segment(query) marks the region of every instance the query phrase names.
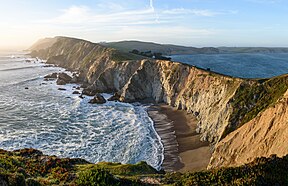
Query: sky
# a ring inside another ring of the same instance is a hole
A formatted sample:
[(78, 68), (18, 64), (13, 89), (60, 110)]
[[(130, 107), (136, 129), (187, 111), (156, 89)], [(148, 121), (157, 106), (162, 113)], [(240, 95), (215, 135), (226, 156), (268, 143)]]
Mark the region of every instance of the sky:
[(45, 37), (64, 36), (75, 37), (92, 41), (93, 42), (105, 42), (124, 40), (135, 40), (148, 41), (166, 44), (176, 44), (180, 45), (201, 47), (208, 46), (230, 46), (234, 47), (251, 46), (288, 47), (288, 0), (177, 0), (126, 0), (124, 1), (114, 0), (17, 0), (0, 0), (0, 49), (7, 48), (16, 48), (23, 49), (27, 48), (39, 39)]

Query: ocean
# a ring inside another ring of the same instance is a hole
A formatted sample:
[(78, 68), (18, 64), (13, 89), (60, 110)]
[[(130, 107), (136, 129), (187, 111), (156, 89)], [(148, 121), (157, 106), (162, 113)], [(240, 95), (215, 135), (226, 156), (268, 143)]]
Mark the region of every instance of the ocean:
[(176, 55), (170, 56), (174, 62), (175, 61), (185, 63), (206, 69), (208, 68), (212, 71), (227, 75), (244, 78), (267, 78), (284, 74), (288, 74), (288, 53), (238, 53), (236, 54), (206, 54), (184, 55)]
[[(145, 161), (156, 169), (160, 169), (163, 159), (164, 150), (160, 139), (153, 127), (153, 122), (147, 113), (148, 106), (142, 105), (138, 103), (132, 104), (110, 101), (102, 105), (94, 105), (87, 103), (92, 97), (85, 96), (84, 100), (72, 94), (76, 85), (71, 84), (63, 86), (58, 86), (55, 81), (44, 81), (44, 76), (53, 72), (61, 72), (65, 70), (57, 67), (47, 67), (40, 61), (31, 58), (22, 53), (0, 53), (0, 148), (8, 150), (12, 150), (24, 148), (35, 148), (40, 150), (49, 155), (55, 155), (61, 157), (82, 158), (94, 163), (104, 161), (113, 162), (130, 163), (134, 164), (140, 161)], [(61, 91), (57, 88), (64, 88), (68, 90)], [(104, 94), (107, 99), (110, 95)]]
[[(147, 113), (148, 106), (137, 103), (133, 104), (110, 101), (102, 105), (92, 105), (87, 102), (92, 98), (87, 96), (83, 99), (72, 93), (78, 85), (72, 84), (62, 86), (56, 85), (56, 81), (44, 81), (44, 76), (54, 72), (62, 72), (66, 70), (58, 67), (45, 67), (45, 64), (22, 53), (0, 53), (0, 148), (10, 150), (25, 148), (36, 148), (49, 155), (55, 155), (61, 157), (82, 158), (94, 163), (103, 161), (127, 163), (136, 163), (140, 161), (145, 161), (156, 169), (160, 169), (164, 158), (164, 149), (160, 139), (153, 126), (153, 122)], [(247, 78), (265, 78), (288, 73), (288, 54), (221, 54), (201, 55), (186, 55), (172, 56), (173, 61), (183, 62), (203, 68), (209, 68), (213, 71), (229, 75)], [(66, 91), (61, 91), (57, 89), (65, 87)], [(109, 94), (103, 94), (108, 99)]]

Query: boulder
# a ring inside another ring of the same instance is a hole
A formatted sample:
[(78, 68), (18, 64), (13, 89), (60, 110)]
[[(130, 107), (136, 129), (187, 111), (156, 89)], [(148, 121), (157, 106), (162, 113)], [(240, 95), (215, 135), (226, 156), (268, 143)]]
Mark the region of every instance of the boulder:
[(58, 79), (61, 79), (67, 82), (71, 82), (72, 79), (73, 78), (65, 73), (59, 73), (58, 75)]
[(59, 85), (64, 85), (68, 83), (66, 82), (65, 81), (61, 79), (57, 79), (56, 84)]
[(53, 74), (49, 74), (43, 77), (46, 79), (56, 79), (58, 74), (56, 73), (51, 73)]
[(66, 91), (66, 89), (64, 88), (57, 88), (59, 89), (57, 90)]
[(84, 99), (85, 97), (81, 94), (79, 97), (79, 98)]
[(93, 89), (89, 88), (84, 88), (82, 92), (83, 95), (92, 96), (96, 95), (97, 93), (97, 91)]
[(102, 104), (106, 103), (106, 101), (104, 97), (100, 94), (96, 94), (94, 98), (89, 101), (89, 103), (94, 104)]
[(58, 76), (58, 78), (56, 82), (57, 85), (64, 85), (68, 83), (71, 83), (72, 77), (71, 77), (65, 73), (59, 73)]
[(73, 94), (80, 94), (80, 92), (78, 91), (73, 91), (72, 95)]
[(107, 100), (109, 101), (118, 101), (120, 99), (120, 95), (117, 93), (116, 93)]

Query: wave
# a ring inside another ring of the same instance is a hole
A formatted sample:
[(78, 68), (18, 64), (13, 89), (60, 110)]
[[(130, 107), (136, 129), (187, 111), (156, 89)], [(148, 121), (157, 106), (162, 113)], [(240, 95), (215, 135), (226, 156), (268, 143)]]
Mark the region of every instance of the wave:
[(22, 67), (14, 68), (4, 69), (0, 69), (0, 71), (4, 72), (9, 71), (26, 70), (24, 69), (32, 69), (37, 68), (42, 66), (37, 65), (39, 66), (34, 66)]
[[(133, 104), (109, 101), (102, 105), (92, 105), (87, 103), (90, 97), (86, 96), (82, 100), (76, 95), (72, 95), (73, 85), (63, 85), (68, 91), (57, 91), (59, 86), (50, 83), (43, 86), (38, 86), (24, 91), (23, 88), (19, 88), (15, 95), (7, 96), (10, 89), (7, 92), (6, 96), (0, 96), (0, 104), (2, 99), (6, 104), (2, 114), (0, 114), (4, 122), (2, 126), (0, 120), (0, 147), (12, 150), (27, 147), (32, 147), (42, 150), (44, 153), (61, 157), (66, 157), (83, 158), (94, 163), (104, 161), (109, 161), (125, 163), (136, 163), (140, 161), (145, 161), (152, 166), (159, 170), (164, 159), (163, 148), (160, 138), (154, 129), (153, 122), (146, 112), (146, 108), (139, 104)], [(15, 87), (23, 87), (18, 84), (33, 81), (31, 85), (38, 84), (43, 81), (37, 81), (42, 77), (38, 77), (22, 81), (17, 83)], [(109, 97), (109, 94), (104, 94), (105, 99)], [(18, 99), (21, 94), (25, 99)]]
[(36, 78), (24, 79), (22, 80), (21, 78), (21, 81), (13, 82), (3, 83), (5, 84), (0, 85), (0, 87), (4, 88), (7, 87), (22, 85), (30, 82), (35, 81), (42, 79), (42, 77), (34, 77)]

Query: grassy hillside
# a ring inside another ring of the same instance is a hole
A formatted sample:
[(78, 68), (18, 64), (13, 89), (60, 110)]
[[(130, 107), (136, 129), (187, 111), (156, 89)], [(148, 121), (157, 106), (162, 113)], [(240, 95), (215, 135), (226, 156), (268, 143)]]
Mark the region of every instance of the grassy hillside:
[(31, 46), (28, 50), (32, 51), (35, 50), (39, 50), (46, 49), (52, 46), (58, 39), (58, 37), (53, 37), (55, 38), (46, 38), (38, 40), (36, 43)]
[(80, 159), (58, 158), (54, 156), (49, 156), (43, 155), (40, 151), (33, 149), (24, 149), (11, 152), (11, 151), (0, 150), (0, 182), (3, 185), (23, 186), (56, 185), (78, 185), (82, 186), (107, 185), (162, 185), (288, 185), (288, 156), (281, 158), (274, 156), (267, 158), (259, 158), (249, 164), (238, 167), (217, 169), (206, 171), (182, 174), (180, 173), (169, 173), (159, 172), (143, 162), (134, 165), (115, 163), (104, 163), (92, 164), (84, 160)]
[(188, 54), (208, 53), (218, 53), (218, 49), (211, 47), (198, 48), (194, 47), (188, 47), (175, 45), (171, 45), (159, 44), (150, 42), (132, 41), (119, 41), (121, 42), (101, 43), (101, 45), (102, 45), (120, 50), (126, 52), (133, 51), (131, 50), (136, 49), (142, 52), (149, 51), (162, 53), (164, 55)]
[(231, 132), (235, 130), (244, 124), (256, 117), (258, 113), (262, 112), (270, 106), (274, 104), (277, 100), (281, 98), (288, 88), (288, 75), (279, 76), (269, 79), (261, 79), (257, 81), (244, 81), (236, 92), (233, 98), (230, 102), (234, 110), (231, 116), (230, 121), (230, 125), (226, 129), (222, 137), (222, 138)]

